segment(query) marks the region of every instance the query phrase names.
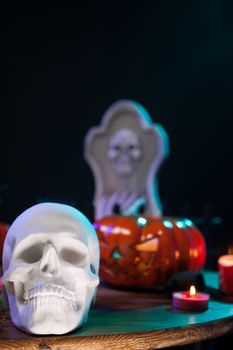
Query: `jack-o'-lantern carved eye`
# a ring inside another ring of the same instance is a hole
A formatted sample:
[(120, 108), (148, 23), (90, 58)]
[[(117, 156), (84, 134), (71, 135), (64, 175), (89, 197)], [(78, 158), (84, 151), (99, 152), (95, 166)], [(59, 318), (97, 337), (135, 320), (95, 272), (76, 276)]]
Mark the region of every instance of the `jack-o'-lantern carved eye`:
[(155, 238), (150, 238), (150, 239), (142, 243), (136, 245), (135, 248), (137, 251), (148, 252), (157, 252), (159, 247), (159, 238), (157, 237), (153, 237)]

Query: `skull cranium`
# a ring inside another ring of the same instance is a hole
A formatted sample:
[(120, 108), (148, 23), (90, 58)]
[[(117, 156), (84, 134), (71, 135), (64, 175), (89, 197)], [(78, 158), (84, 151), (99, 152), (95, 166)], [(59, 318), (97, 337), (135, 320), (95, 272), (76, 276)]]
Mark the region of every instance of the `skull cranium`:
[(117, 131), (111, 138), (109, 143), (109, 147), (107, 153), (109, 160), (111, 160), (114, 169), (118, 175), (124, 176), (128, 176), (132, 174), (138, 164), (138, 163), (142, 156), (142, 150), (139, 141), (138, 137), (131, 129), (124, 128)]
[(81, 326), (87, 321), (89, 309), (94, 297), (99, 280), (98, 274), (99, 266), (99, 245), (95, 230), (87, 218), (79, 211), (71, 206), (55, 203), (41, 203), (26, 210), (13, 222), (8, 231), (3, 248), (3, 281), (9, 302), (11, 318), (15, 326), (29, 333), (38, 334), (63, 334), (71, 331)]

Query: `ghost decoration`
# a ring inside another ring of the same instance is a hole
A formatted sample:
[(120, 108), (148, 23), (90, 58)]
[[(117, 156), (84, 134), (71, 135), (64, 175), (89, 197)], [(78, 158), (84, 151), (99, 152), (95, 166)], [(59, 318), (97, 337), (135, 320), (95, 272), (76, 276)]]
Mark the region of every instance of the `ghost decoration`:
[(162, 216), (162, 206), (159, 198), (157, 173), (162, 162), (168, 154), (168, 138), (167, 134), (161, 125), (153, 123), (150, 116), (143, 106), (134, 101), (128, 100), (120, 100), (113, 103), (104, 114), (99, 126), (90, 128), (85, 137), (84, 144), (84, 157), (91, 169), (94, 176), (95, 190), (93, 202), (94, 212), (94, 219), (97, 220), (103, 217), (116, 214), (116, 207), (121, 215), (143, 214), (158, 217)]
[(96, 233), (91, 223), (80, 211), (68, 205), (53, 203), (42, 203), (33, 206), (22, 213), (12, 224), (8, 230), (3, 249), (3, 283), (8, 299), (12, 322), (18, 328), (28, 333), (37, 334), (64, 334), (80, 327), (87, 321), (90, 307), (94, 301), (99, 281), (99, 245)]

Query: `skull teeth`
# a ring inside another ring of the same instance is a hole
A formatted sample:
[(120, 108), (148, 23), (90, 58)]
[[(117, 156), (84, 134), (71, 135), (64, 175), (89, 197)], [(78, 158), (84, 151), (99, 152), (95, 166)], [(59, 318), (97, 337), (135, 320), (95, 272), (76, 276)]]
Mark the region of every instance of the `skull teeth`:
[(59, 307), (63, 309), (64, 311), (64, 308), (68, 310), (75, 310), (80, 307), (76, 302), (62, 298), (53, 295), (53, 296), (44, 295), (42, 296), (37, 296), (30, 299), (25, 300), (25, 305), (26, 305), (35, 310), (36, 309), (45, 312), (49, 312), (60, 309), (59, 308)]
[(69, 301), (76, 301), (75, 293), (66, 289), (65, 287), (59, 285), (51, 284), (46, 284), (48, 285), (40, 286), (36, 286), (30, 289), (25, 291), (23, 296), (26, 301), (38, 297), (42, 296), (45, 297), (53, 296), (65, 299)]

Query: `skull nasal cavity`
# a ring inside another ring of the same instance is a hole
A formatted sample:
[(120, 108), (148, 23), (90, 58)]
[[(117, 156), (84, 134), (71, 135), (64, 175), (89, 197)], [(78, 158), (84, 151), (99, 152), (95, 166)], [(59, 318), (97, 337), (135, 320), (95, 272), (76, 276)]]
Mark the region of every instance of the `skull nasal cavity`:
[(60, 262), (56, 251), (54, 247), (50, 246), (47, 251), (44, 255), (41, 261), (40, 266), (40, 270), (47, 275), (55, 275), (59, 272), (60, 266)]

